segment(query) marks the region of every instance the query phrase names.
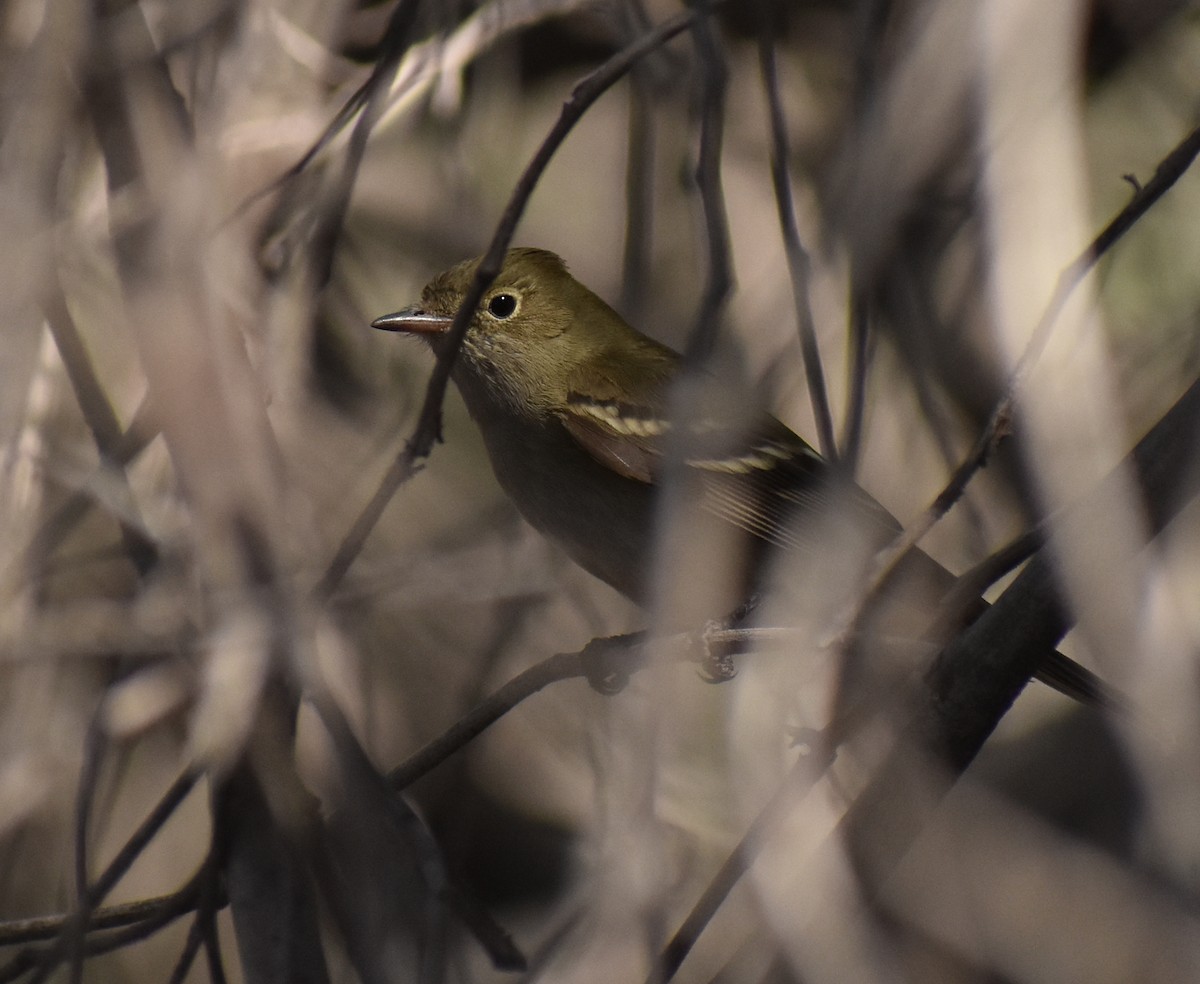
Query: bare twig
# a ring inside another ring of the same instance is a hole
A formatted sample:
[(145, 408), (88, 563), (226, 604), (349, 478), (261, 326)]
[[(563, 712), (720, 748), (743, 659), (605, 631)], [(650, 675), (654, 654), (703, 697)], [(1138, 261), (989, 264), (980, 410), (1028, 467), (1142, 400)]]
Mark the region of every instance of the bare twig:
[[(122, 469), (126, 462), (121, 460), (125, 448), (124, 433), (114, 410), (100, 382), (74, 320), (71, 316), (60, 286), (56, 281), (45, 302), (46, 319), (80, 407), (96, 445), (103, 465), (118, 470), (127, 507), (137, 512)], [(122, 538), (131, 561), (141, 575), (148, 573), (157, 561), (157, 546), (136, 523), (130, 523), (118, 515)], [(33, 554), (35, 560), (44, 559)]]
[(642, 317), (647, 285), (647, 273), (651, 249), (655, 200), (653, 192), (655, 137), (653, 122), (653, 105), (648, 92), (648, 82), (643, 73), (634, 70), (631, 74), (629, 100), (628, 145), (626, 163), (626, 217), (622, 269), (621, 311), (634, 323), (638, 323)]
[(942, 601), (943, 607), (950, 612), (959, 611), (980, 597), (993, 584), (1035, 555), (1045, 542), (1047, 529), (1051, 521), (1044, 521), (1016, 538), (978, 563), (959, 577), (954, 586)]
[(202, 889), (198, 917), (211, 984), (226, 984), (227, 978), (221, 953), (216, 915), (221, 906), (220, 889), (216, 867), (212, 866), (209, 871), (207, 879)]
[[(29, 984), (44, 981), (62, 961), (69, 947), (73, 934), (79, 931), (80, 913), (89, 912), (100, 904), (186, 797), (200, 776), (191, 771), (181, 774), (130, 837), (97, 880), (90, 886), (76, 913), (62, 922), (52, 946), (41, 950), (38, 969), (31, 978)], [(6, 975), (12, 972), (17, 962), (29, 959), (19, 954), (15, 959), (0, 968), (0, 982), (13, 979)], [(154, 920), (159, 917), (157, 913), (149, 917)]]
[(897, 540), (877, 556), (868, 597), (873, 597), (885, 584), (900, 561), (961, 498), (974, 475), (982, 468), (998, 443), (1008, 431), (1015, 406), (1030, 372), (1044, 348), (1058, 317), (1070, 296), (1103, 255), (1166, 193), (1191, 165), (1200, 152), (1200, 126), (1192, 131), (1159, 163), (1150, 181), (1145, 184), (1059, 277), (1056, 287), (1011, 377), (1005, 392), (973, 446), (947, 484), (921, 516), (907, 527)]
[(195, 916), (186, 941), (170, 978), (171, 984), (182, 984), (201, 947), (205, 950), (211, 984), (225, 984), (226, 977), (220, 952), (215, 915), (226, 902), (221, 896), (219, 868), (216, 863), (216, 847), (215, 839), (209, 853), (194, 882), (196, 899)]
[(552, 683), (587, 676), (582, 652), (555, 654), (519, 674), (473, 708), (440, 736), (432, 740), (389, 773), (388, 780), (396, 790), (403, 790), (467, 744), (519, 703)]
[[(871, 886), (878, 886), (904, 854), (942, 794), (975, 756), (1037, 667), (1041, 655), (1055, 647), (1071, 626), (1071, 615), (1059, 596), (1052, 562), (1040, 553), (995, 603), (941, 653), (929, 671), (926, 700), (895, 751), (845, 817), (842, 825), (859, 855), (859, 867)], [(1151, 534), (1157, 535), (1187, 502), (1200, 493), (1200, 475), (1192, 453), (1200, 440), (1200, 381), (1196, 381), (1105, 480), (1071, 510), (1087, 515), (1092, 503), (1105, 503), (1107, 487), (1114, 481), (1122, 482), (1128, 469), (1136, 474), (1144, 497)], [(914, 767), (923, 770), (921, 783), (911, 783)], [(930, 754), (942, 769), (925, 769)], [(913, 796), (916, 786), (926, 790), (926, 796)]]
[(200, 949), (202, 941), (202, 934), (199, 916), (194, 916), (188, 935), (169, 979), (169, 984), (183, 984)]
[[(199, 880), (203, 874), (202, 870), (176, 893), (156, 899), (143, 901), (119, 908), (126, 910), (140, 909), (141, 915), (135, 922), (124, 921), (118, 924), (122, 928), (106, 933), (93, 933), (85, 943), (86, 956), (93, 956), (117, 950), (146, 938), (195, 908), (199, 894)], [(49, 963), (56, 967), (61, 960), (61, 951), (57, 943), (47, 947), (28, 947), (0, 968), (0, 984), (8, 984), (32, 970), (36, 973), (29, 980), (45, 980), (40, 970)], [(55, 917), (61, 925), (68, 921), (70, 917)]]
[[(926, 702), (906, 738), (849, 810), (841, 825), (859, 856), (859, 868), (873, 886), (879, 886), (921, 829), (937, 797), (914, 795), (914, 790), (930, 790), (927, 753), (952, 769), (942, 791), (967, 767), (1035, 669), (1039, 654), (1054, 647), (1070, 624), (1056, 593), (1053, 575), (1044, 558), (1037, 558), (995, 606), (938, 657), (927, 677)], [(801, 758), (718, 871), (663, 952), (650, 981), (669, 982), (780, 819), (795, 805), (796, 797), (825, 772), (834, 750), (827, 742), (817, 742), (817, 759)], [(1137, 446), (1130, 456), (1142, 480), (1155, 531), (1161, 530), (1180, 506), (1200, 492), (1200, 470), (1190, 467), (1181, 451), (1192, 448), (1200, 438), (1200, 385), (1198, 381)], [(1031, 547), (1029, 538), (1021, 538), (1001, 554), (1010, 561)]]
[(163, 796), (88, 890), (88, 905), (93, 908), (100, 904), (190, 792), (200, 777), (200, 773), (190, 770), (181, 774), (172, 784)]
[(706, 284), (697, 315), (695, 326), (688, 340), (685, 358), (691, 365), (704, 365), (715, 346), (722, 312), (733, 283), (730, 255), (728, 222), (722, 185), (720, 159), (723, 141), (725, 93), (728, 74), (711, 19), (711, 2), (703, 0), (696, 5), (697, 15), (692, 25), (692, 35), (698, 64), (699, 84), (700, 135), (696, 180), (700, 194), (707, 237), (708, 265)]
[[(96, 909), (92, 915), (90, 926), (93, 931), (128, 927), (156, 918), (161, 911), (168, 909), (174, 910), (182, 894), (187, 894), (191, 892), (190, 885), (175, 892), (138, 901)], [(53, 939), (61, 933), (66, 923), (72, 918), (71, 913), (0, 922), (0, 947), (4, 947)]]
[(767, 803), (756, 816), (737, 845), (722, 864), (663, 951), (647, 984), (667, 984), (674, 976), (718, 910), (742, 876), (753, 863), (766, 840), (796, 803), (826, 771), (833, 760), (832, 751), (827, 745), (820, 744), (821, 755), (814, 757), (800, 757)]
[(594, 639), (579, 651), (552, 655), (517, 675), (471, 709), (442, 734), (425, 745), (389, 774), (389, 781), (395, 789), (404, 789), (461, 749), (519, 703), (553, 683), (570, 679), (586, 679), (596, 691), (610, 696), (623, 690), (630, 676), (655, 660), (697, 662), (710, 682), (721, 682), (732, 677), (714, 670), (730, 654), (747, 652), (755, 643), (794, 642), (798, 634), (793, 628), (729, 627), (717, 622), (700, 631), (651, 638), (643, 632)]
[(860, 287), (852, 287), (849, 312), (850, 366), (846, 416), (841, 447), (841, 458), (847, 474), (852, 477), (857, 469), (861, 448), (866, 398), (866, 386), (871, 350), (871, 306), (865, 291)]
[(269, 697), (278, 706), (261, 711), (246, 757), (235, 766), (216, 792), (213, 824), (219, 832), (220, 861), (234, 924), (243, 979), (249, 984), (260, 984), (284, 980), (297, 984), (329, 984), (329, 975), (319, 930), (317, 893), (295, 835), (297, 830), (306, 831), (316, 824), (316, 806), (296, 775), (289, 756), (294, 708), (278, 690)]
[[(439, 77), (463, 71), (471, 61), (506, 35), (550, 17), (564, 14), (587, 0), (527, 0), (523, 3), (483, 4), (448, 37), (437, 37), (408, 47), (398, 69), (384, 67), (382, 58), (376, 60), (369, 75), (349, 96), (334, 116), (300, 158), (273, 182), (255, 192), (241, 203), (235, 214), (241, 212), (258, 200), (285, 187), (309, 167), (341, 138), (367, 104), (384, 74), (390, 75), (383, 114), (372, 126), (384, 125), (392, 114), (425, 94)], [(388, 47), (388, 37), (399, 36), (399, 7), (394, 12), (380, 44), (382, 51)]]
[(89, 901), (88, 847), (90, 820), (100, 768), (107, 745), (107, 738), (101, 723), (102, 708), (97, 706), (93, 711), (84, 742), (84, 759), (78, 786), (75, 815), (74, 878), (76, 909), (68, 939), (72, 984), (78, 984), (82, 979), (84, 943), (89, 927), (92, 907)]
[(811, 278), (811, 259), (799, 236), (790, 184), (787, 129), (779, 90), (773, 38), (770, 29), (764, 0), (757, 0), (760, 10), (759, 60), (763, 87), (767, 101), (771, 140), (770, 165), (777, 209), (789, 270), (804, 368), (817, 431), (819, 450), (829, 461), (836, 462), (838, 453), (823, 366), (816, 334), (809, 294)]
[[(73, 493), (38, 527), (22, 557), (23, 565), (48, 556), (55, 548), (86, 515), (97, 499), (86, 487)], [(123, 467), (137, 458), (159, 434), (157, 426), (152, 422), (153, 410), (148, 396), (138, 407), (129, 426), (122, 433), (113, 450), (110, 460), (100, 467)]]
[(362, 110), (355, 122), (339, 175), (323, 210), (314, 244), (312, 267), (318, 289), (324, 287), (331, 275), (335, 249), (370, 134), (385, 110), (388, 91), (410, 42), (421, 0), (399, 0), (392, 11), (381, 45), (381, 52), (366, 83), (350, 103), (354, 104), (361, 94)]

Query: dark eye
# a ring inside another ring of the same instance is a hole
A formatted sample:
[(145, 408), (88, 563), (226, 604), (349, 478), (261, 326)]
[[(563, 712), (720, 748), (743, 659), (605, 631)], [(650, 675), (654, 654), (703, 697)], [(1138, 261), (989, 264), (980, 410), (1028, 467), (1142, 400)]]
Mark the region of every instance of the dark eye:
[(497, 319), (507, 319), (515, 312), (517, 305), (517, 300), (514, 295), (507, 293), (500, 293), (493, 296), (489, 301), (487, 307), (488, 312)]

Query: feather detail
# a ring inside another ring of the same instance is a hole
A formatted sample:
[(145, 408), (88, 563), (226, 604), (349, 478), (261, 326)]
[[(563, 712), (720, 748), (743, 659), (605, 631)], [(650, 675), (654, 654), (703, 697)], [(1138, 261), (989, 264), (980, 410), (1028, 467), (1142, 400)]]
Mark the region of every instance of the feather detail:
[[(835, 506), (835, 487), (838, 505), (850, 501), (867, 537), (882, 542), (900, 530), (898, 522), (871, 498), (849, 483), (838, 483), (831, 467), (814, 449), (774, 418), (764, 414), (748, 433), (735, 432), (716, 420), (699, 421), (693, 428), (697, 441), (715, 451), (684, 459), (700, 482), (703, 508), (763, 542), (786, 549), (813, 549), (811, 518)], [(562, 422), (572, 438), (592, 458), (616, 474), (641, 483), (654, 484), (663, 465), (666, 441), (674, 426), (657, 405), (639, 405), (613, 398), (597, 398), (574, 392), (569, 394)]]

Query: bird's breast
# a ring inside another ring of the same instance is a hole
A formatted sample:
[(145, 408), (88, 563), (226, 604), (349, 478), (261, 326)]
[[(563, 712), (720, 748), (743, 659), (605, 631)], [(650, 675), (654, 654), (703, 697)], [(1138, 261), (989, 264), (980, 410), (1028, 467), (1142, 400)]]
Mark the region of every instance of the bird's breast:
[(580, 447), (556, 418), (532, 422), (489, 412), (467, 397), (468, 407), (479, 424), (496, 478), (527, 521), (559, 546), (580, 566), (635, 601), (644, 600), (653, 539), (654, 489), (650, 485), (620, 476), (597, 462)]

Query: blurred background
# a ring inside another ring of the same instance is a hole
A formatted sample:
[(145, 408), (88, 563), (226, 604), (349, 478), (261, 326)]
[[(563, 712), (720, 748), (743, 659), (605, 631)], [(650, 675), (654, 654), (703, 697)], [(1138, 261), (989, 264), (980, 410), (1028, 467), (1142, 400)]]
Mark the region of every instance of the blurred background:
[[(499, 920), (530, 963), (520, 980), (648, 980), (659, 953), (801, 755), (795, 733), (824, 724), (838, 673), (828, 623), (797, 625), (786, 602), (770, 616), (804, 633), (804, 645), (763, 644), (720, 686), (689, 664), (661, 659), (612, 697), (575, 678), (546, 686), (408, 788), (400, 860), (345, 862), (338, 851), (381, 835), (337, 823), (349, 809), (372, 812), (347, 741), (385, 774), (525, 668), (598, 637), (646, 627), (648, 617), (538, 537), (503, 495), (456, 391), (446, 397), (441, 444), (391, 499), (342, 578), (321, 579), (415, 427), (434, 360), (424, 344), (369, 328), (371, 319), (414, 303), (433, 274), (486, 250), (516, 184), (581, 78), (685, 7), (668, 0), (406, 0), (356, 4), (277, 0), (12, 0), (0, 10), (0, 307), (3, 311), (0, 504), (0, 980), (273, 980), (223, 900), (280, 909), (275, 889), (311, 899), (325, 966), (287, 979), (367, 980), (362, 951), (381, 940), (373, 980), (503, 980), (471, 920), (429, 887), (444, 882)], [(1200, 10), (1183, 0), (1090, 0), (1048, 5), (1018, 0), (747, 0), (691, 7), (705, 23), (650, 51), (582, 116), (535, 186), (512, 243), (549, 248), (636, 327), (681, 350), (701, 318), (713, 250), (727, 251), (735, 285), (719, 309), (715, 372), (742, 380), (779, 419), (816, 446), (819, 432), (797, 324), (812, 320), (840, 454), (866, 489), (907, 525), (936, 497), (985, 425), (1069, 266), (1197, 123)], [(1199, 970), (1198, 514), (1189, 507), (1153, 539), (1128, 475), (1096, 524), (1063, 528), (1055, 554), (1080, 625), (1062, 648), (1133, 697), (1134, 713), (1118, 720), (1031, 685), (877, 895), (863, 894), (833, 827), (877, 761), (850, 759), (790, 805), (677, 974), (687, 982), (1193, 980)], [(1090, 490), (1195, 380), (1200, 363), (1200, 176), (1189, 171), (1107, 255), (1062, 311), (1026, 380), (1015, 430), (922, 545), (958, 573)], [(165, 929), (130, 916), (137, 940), (84, 960), (83, 934), (65, 933), (57, 953), (22, 920), (165, 896), (206, 872)], [(180, 773), (198, 780), (103, 901), (79, 901)], [(298, 888), (237, 887), (248, 815), (288, 849)], [(808, 275), (794, 281), (781, 231), (772, 160), (784, 173)], [(696, 173), (703, 129), (719, 142), (718, 201), (706, 201)], [(348, 900), (373, 876), (389, 902), (367, 919)], [(328, 869), (314, 859), (309, 823), (334, 831)], [(218, 900), (207, 960), (182, 958), (203, 934)], [(245, 783), (261, 792), (265, 813), (243, 813)], [(835, 577), (810, 569), (794, 586)]]

